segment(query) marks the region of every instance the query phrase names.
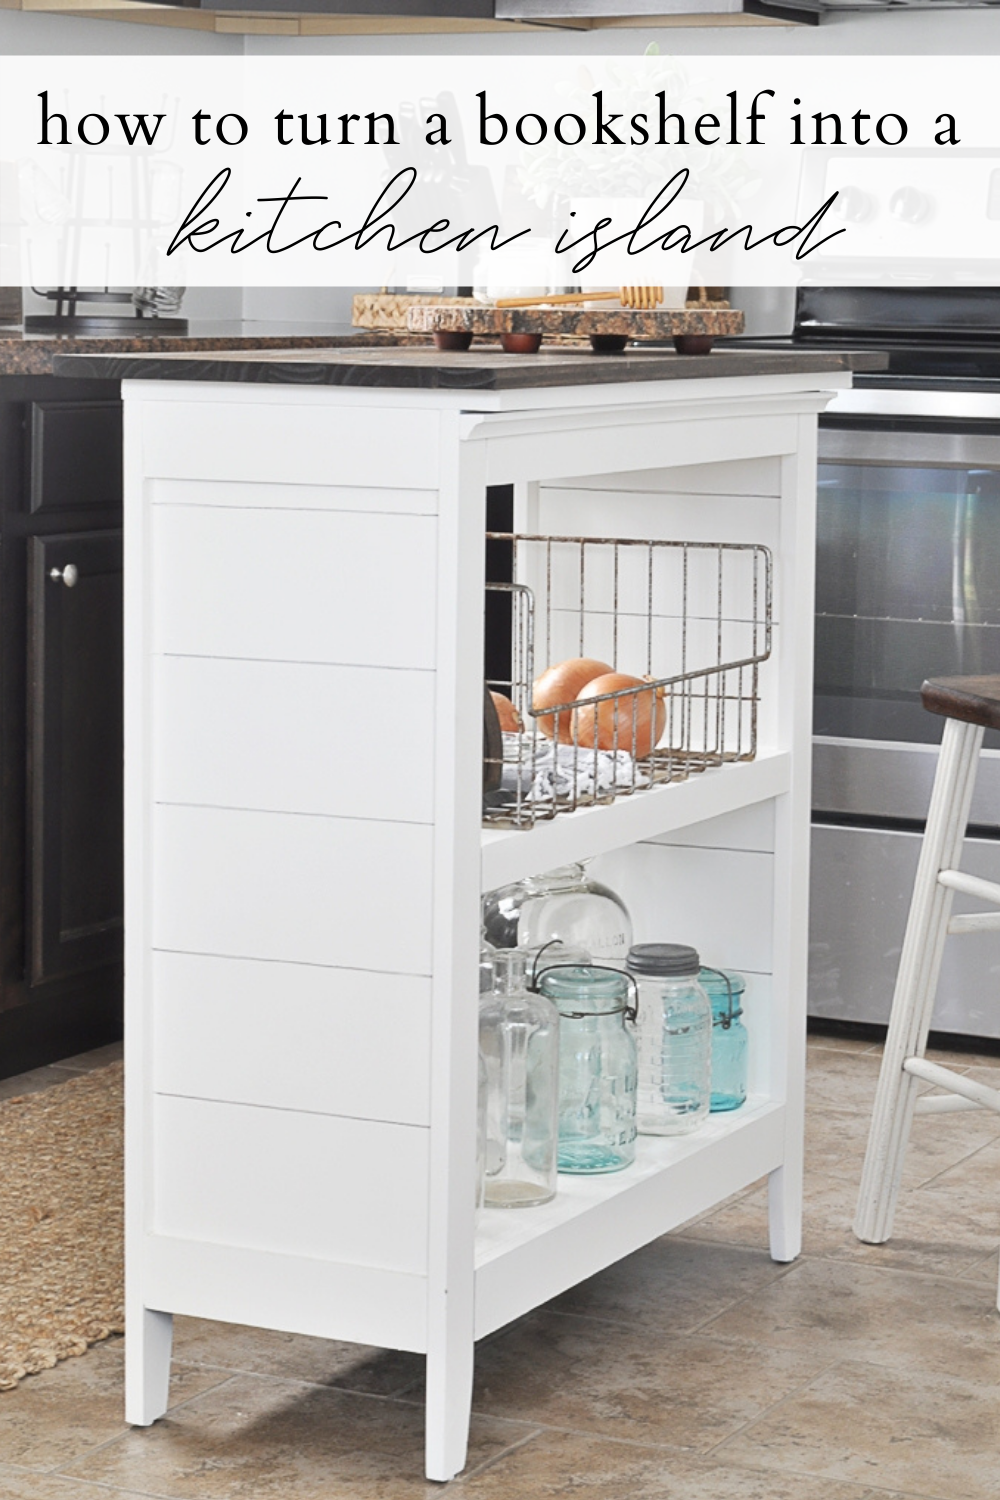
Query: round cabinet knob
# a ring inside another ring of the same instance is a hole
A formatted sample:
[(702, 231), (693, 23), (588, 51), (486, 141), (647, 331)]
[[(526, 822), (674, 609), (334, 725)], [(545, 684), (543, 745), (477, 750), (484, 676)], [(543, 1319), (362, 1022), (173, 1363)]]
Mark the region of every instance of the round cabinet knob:
[(847, 222), (859, 223), (871, 217), (873, 210), (873, 201), (868, 193), (854, 185), (847, 185), (839, 190), (833, 209), (835, 215)]
[(931, 210), (931, 202), (923, 192), (908, 185), (895, 191), (889, 201), (889, 210), (892, 216), (904, 223), (913, 224), (919, 223), (929, 217)]
[(61, 580), (67, 588), (71, 588), (75, 586), (78, 580), (78, 570), (75, 564), (68, 564), (63, 568), (52, 568), (49, 574), (50, 578), (55, 581)]

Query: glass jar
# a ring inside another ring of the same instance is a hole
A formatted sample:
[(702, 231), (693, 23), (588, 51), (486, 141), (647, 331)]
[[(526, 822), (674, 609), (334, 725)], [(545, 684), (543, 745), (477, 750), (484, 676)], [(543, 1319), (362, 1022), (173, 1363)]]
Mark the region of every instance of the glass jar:
[(553, 940), (586, 951), (594, 961), (623, 964), (632, 939), (632, 923), (624, 902), (611, 889), (588, 877), (583, 863), (574, 863), (487, 893), (483, 902), (484, 936), (498, 948), (536, 949)]
[(744, 1103), (747, 1095), (748, 1063), (748, 1034), (743, 1021), (742, 999), (746, 984), (744, 976), (736, 972), (702, 967), (699, 973), (699, 981), (709, 997), (713, 1017), (711, 1057), (711, 1112), (722, 1112), (735, 1109)]
[(558, 1169), (562, 1173), (591, 1174), (619, 1171), (634, 1162), (636, 1147), (636, 1050), (634, 1037), (625, 1022), (636, 1014), (630, 1003), (631, 986), (627, 977), (619, 971), (595, 966), (575, 965), (544, 969), (538, 982), (540, 993), (554, 1001), (560, 1011)]
[(493, 945), (486, 939), (485, 932), (481, 927), (481, 937), (479, 957), (479, 992), (481, 996), (492, 992), (494, 976), (494, 961), (495, 951)]
[(558, 1122), (558, 1011), (550, 999), (526, 990), (526, 955), (516, 949), (499, 951), (494, 956), (494, 991), (480, 999), (480, 1050), (486, 1066), (486, 1119), (484, 1201), (487, 1207), (528, 1207), (546, 1202), (555, 1195)]
[(700, 960), (696, 950), (685, 945), (653, 943), (632, 946), (628, 954), (627, 971), (635, 977), (638, 991), (638, 1131), (643, 1134), (668, 1135), (688, 1133), (698, 1127), (709, 1113), (712, 1018), (710, 1002), (698, 979)]
[(477, 1140), (475, 1206), (477, 1212), (483, 1206), (487, 1155), (487, 1128), (489, 1089), (489, 1075), (481, 1049), (478, 1053), (477, 1115)]

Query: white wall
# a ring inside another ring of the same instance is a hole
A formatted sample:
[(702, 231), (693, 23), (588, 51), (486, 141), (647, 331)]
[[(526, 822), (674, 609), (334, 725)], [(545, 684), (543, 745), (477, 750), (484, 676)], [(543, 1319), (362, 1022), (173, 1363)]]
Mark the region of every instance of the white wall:
[(238, 36), (218, 36), (212, 32), (189, 31), (181, 28), (74, 18), (63, 16), (0, 9), (0, 59), (8, 56), (41, 55), (241, 55), (243, 39)]
[(491, 53), (509, 55), (638, 55), (654, 41), (663, 55), (920, 55), (1000, 54), (1000, 12), (981, 9), (965, 11), (927, 11), (831, 14), (817, 26), (759, 26), (602, 30), (583, 33), (549, 29), (526, 33), (380, 38), (302, 38), (246, 37), (246, 55), (389, 54), (427, 55)]

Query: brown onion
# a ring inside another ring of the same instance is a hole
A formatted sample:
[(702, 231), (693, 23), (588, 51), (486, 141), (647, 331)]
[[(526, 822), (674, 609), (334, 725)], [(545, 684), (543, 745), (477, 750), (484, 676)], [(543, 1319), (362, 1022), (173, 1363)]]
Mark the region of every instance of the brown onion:
[(519, 733), (523, 728), (523, 722), (521, 716), (512, 701), (504, 695), (495, 691), (491, 691), (490, 695), (496, 708), (502, 732)]
[[(663, 699), (665, 690), (662, 686), (644, 691), (626, 692), (624, 696), (580, 707), (574, 714), (577, 741), (581, 748), (596, 748), (604, 750), (623, 750), (638, 759), (646, 758), (658, 742), (665, 726), (666, 708)], [(651, 680), (613, 672), (595, 678), (586, 684), (578, 694), (579, 699), (588, 699), (628, 689), (641, 689)]]
[(606, 663), (594, 659), (578, 658), (563, 661), (548, 668), (534, 683), (532, 708), (536, 715), (541, 715), (537, 720), (538, 727), (548, 738), (555, 738), (564, 743), (572, 743), (572, 711), (568, 710), (558, 715), (542, 713), (545, 709), (572, 702), (577, 698), (584, 684), (601, 675), (613, 672), (613, 668)]

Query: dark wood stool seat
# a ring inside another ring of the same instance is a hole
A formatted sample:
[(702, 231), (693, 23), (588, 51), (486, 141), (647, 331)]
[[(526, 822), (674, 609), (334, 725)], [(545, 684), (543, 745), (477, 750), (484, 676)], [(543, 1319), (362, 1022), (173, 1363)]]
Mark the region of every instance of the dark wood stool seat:
[(921, 697), (924, 708), (933, 713), (988, 728), (1000, 729), (1000, 675), (984, 675), (943, 678), (926, 680), (921, 687)]

